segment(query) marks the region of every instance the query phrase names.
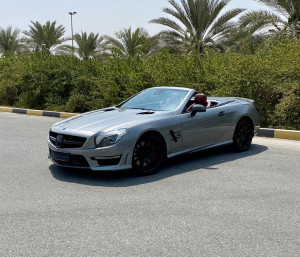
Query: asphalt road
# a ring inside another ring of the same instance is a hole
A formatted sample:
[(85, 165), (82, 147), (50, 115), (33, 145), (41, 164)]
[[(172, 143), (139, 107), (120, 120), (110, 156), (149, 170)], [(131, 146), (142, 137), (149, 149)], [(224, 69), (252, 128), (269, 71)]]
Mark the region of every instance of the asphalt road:
[(247, 153), (234, 153), (227, 147), (198, 153), (170, 161), (158, 174), (148, 177), (134, 177), (125, 172), (109, 174), (62, 169), (55, 166), (47, 159), (48, 152), (46, 139), (50, 126), (59, 119), (4, 113), (0, 114), (0, 256), (88, 256), (121, 257), (200, 256), (234, 256), (238, 257), (253, 256), (287, 257), (291, 256), (300, 257), (300, 142), (277, 139), (255, 138), (253, 146)]

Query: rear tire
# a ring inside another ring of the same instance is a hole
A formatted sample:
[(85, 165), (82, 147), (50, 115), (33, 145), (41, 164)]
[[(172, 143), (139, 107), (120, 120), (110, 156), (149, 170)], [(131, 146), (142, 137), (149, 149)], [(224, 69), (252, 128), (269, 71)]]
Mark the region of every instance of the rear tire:
[(234, 149), (238, 152), (242, 152), (246, 151), (250, 148), (254, 134), (254, 128), (253, 124), (249, 119), (243, 118), (238, 122), (236, 127), (235, 130), (233, 140)]
[(166, 157), (166, 152), (165, 145), (161, 138), (154, 134), (146, 134), (142, 136), (137, 142), (134, 149), (132, 161), (132, 164), (134, 172), (139, 175), (150, 175), (156, 173), (163, 163)]

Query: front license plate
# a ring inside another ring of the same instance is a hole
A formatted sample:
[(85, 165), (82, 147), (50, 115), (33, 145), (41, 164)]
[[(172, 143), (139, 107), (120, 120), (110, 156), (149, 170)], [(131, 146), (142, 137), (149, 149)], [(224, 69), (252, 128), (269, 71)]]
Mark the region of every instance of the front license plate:
[(69, 153), (58, 152), (51, 150), (50, 151), (50, 155), (52, 159), (58, 161), (69, 162)]

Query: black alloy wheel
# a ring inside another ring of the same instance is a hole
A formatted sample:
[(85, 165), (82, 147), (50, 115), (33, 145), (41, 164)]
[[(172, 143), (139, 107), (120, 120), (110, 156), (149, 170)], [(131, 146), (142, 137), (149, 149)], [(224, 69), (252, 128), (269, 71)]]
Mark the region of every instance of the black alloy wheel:
[(233, 140), (235, 150), (239, 152), (243, 152), (248, 150), (251, 145), (253, 137), (254, 137), (254, 127), (251, 121), (247, 119), (243, 118), (238, 123), (235, 130)]
[(136, 173), (140, 175), (147, 175), (154, 174), (161, 166), (166, 157), (166, 151), (164, 143), (160, 137), (154, 134), (144, 134), (137, 142), (133, 154), (133, 158), (132, 162), (133, 168)]

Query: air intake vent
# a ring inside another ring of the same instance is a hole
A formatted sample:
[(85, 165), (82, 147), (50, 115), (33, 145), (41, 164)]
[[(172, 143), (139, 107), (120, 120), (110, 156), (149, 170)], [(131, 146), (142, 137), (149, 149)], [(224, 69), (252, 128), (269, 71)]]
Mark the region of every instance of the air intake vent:
[(147, 112), (142, 112), (136, 114), (138, 115), (150, 115), (156, 113), (153, 111), (145, 111)]
[(115, 111), (117, 109), (113, 108), (106, 108), (108, 109), (103, 109), (104, 113), (105, 112)]

